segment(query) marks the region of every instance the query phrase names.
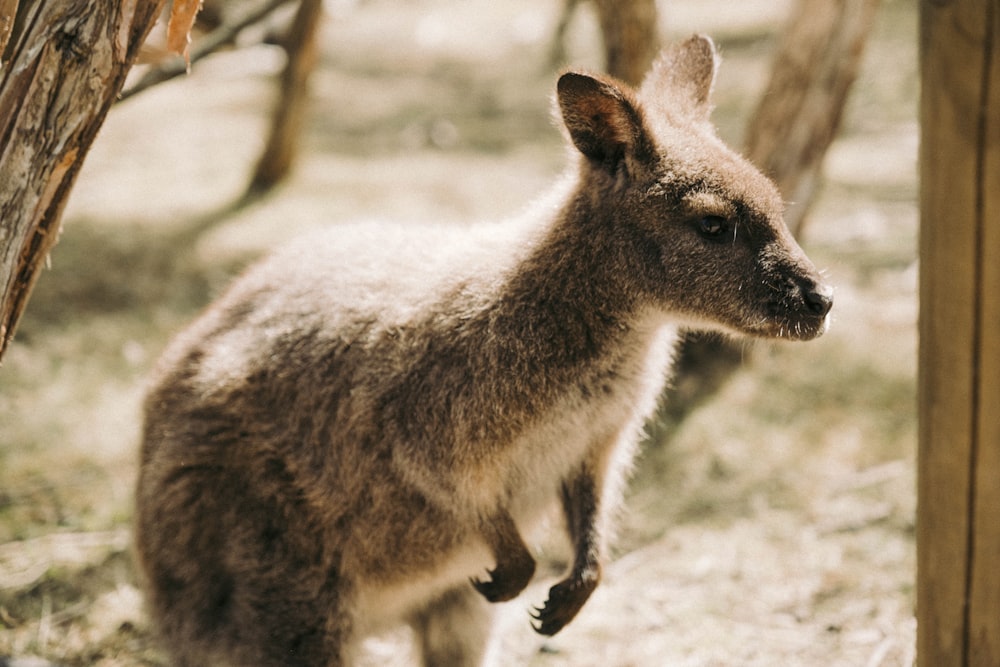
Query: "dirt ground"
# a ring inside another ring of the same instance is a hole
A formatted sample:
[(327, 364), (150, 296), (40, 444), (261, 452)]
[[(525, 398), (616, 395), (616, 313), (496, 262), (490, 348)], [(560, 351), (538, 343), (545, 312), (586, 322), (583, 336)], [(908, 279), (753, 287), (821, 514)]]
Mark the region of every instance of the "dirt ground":
[[(143, 377), (169, 337), (251, 260), (293, 233), (348, 220), (468, 220), (512, 216), (546, 189), (565, 164), (561, 138), (549, 114), (556, 69), (547, 59), (561, 3), (554, 0), (331, 0), (301, 158), (293, 176), (268, 197), (236, 208), (264, 136), (282, 57), (273, 47), (260, 46), (224, 53), (198, 64), (191, 76), (153, 89), (114, 108), (90, 156), (64, 219), (64, 232), (0, 372), (0, 655), (72, 665), (164, 665), (163, 656), (151, 643), (128, 553)], [(842, 133), (827, 158), (822, 192), (802, 242), (837, 289), (833, 328), (816, 343), (747, 346), (743, 367), (717, 394), (675, 423), (654, 419), (636, 470), (607, 579), (574, 623), (554, 639), (541, 639), (528, 626), (527, 608), (544, 600), (549, 577), (503, 608), (501, 664), (546, 667), (910, 666), (914, 659), (915, 362), (916, 346), (916, 9), (905, 0), (884, 0)], [(725, 59), (716, 88), (716, 124), (735, 145), (762, 89), (788, 1), (671, 0), (662, 4), (665, 41), (704, 31), (717, 39)], [(596, 21), (585, 8), (573, 20), (567, 42), (568, 62), (591, 67), (601, 65)], [(366, 642), (368, 665), (410, 665), (408, 636), (402, 630)]]

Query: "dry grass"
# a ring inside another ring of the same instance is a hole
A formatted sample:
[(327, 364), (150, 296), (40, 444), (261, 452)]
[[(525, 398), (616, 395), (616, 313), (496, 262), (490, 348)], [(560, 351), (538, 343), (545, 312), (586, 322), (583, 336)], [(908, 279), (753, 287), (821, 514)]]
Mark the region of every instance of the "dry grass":
[[(162, 657), (150, 646), (127, 550), (142, 378), (168, 337), (252, 258), (290, 233), (349, 219), (490, 219), (514, 213), (545, 188), (562, 164), (561, 138), (550, 122), (548, 101), (554, 74), (544, 64), (559, 3), (372, 0), (362, 4), (332, 2), (303, 159), (294, 177), (270, 198), (232, 209), (261, 145), (278, 61), (267, 47), (221, 55), (200, 65), (189, 79), (167, 84), (114, 110), (90, 157), (65, 219), (65, 232), (0, 373), (0, 655), (45, 656), (66, 665), (161, 665)], [(913, 658), (916, 252), (915, 161), (915, 9), (901, 0), (885, 2), (842, 136), (828, 156), (824, 191), (807, 231), (806, 248), (838, 287), (834, 329), (815, 344), (748, 347), (744, 367), (719, 393), (676, 425), (653, 424), (622, 521), (617, 557), (602, 588), (565, 633), (545, 642), (529, 630), (525, 609), (545, 598), (545, 581), (503, 608), (504, 664), (654, 666), (805, 665), (909, 666)], [(668, 2), (668, 37), (704, 30), (719, 38), (724, 55), (715, 117), (725, 136), (735, 141), (761, 89), (783, 3)], [(568, 47), (571, 60), (593, 67), (599, 62), (594, 21), (584, 14), (574, 22)], [(371, 665), (406, 664), (406, 634), (398, 633), (369, 641)]]

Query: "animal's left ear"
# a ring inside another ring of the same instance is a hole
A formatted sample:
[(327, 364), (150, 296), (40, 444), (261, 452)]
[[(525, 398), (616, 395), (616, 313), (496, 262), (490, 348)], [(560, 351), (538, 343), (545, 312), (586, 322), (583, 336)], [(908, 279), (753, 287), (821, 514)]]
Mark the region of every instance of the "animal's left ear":
[(648, 152), (644, 124), (631, 90), (619, 82), (605, 77), (595, 77), (580, 73), (568, 72), (560, 77), (557, 87), (557, 97), (563, 121), (576, 148), (594, 163), (614, 172), (624, 161), (642, 157)]
[(719, 61), (716, 47), (711, 39), (704, 35), (694, 35), (683, 43), (666, 48), (662, 51), (644, 80), (639, 95), (644, 104), (663, 112), (676, 109), (697, 120), (707, 120), (711, 111), (710, 98)]

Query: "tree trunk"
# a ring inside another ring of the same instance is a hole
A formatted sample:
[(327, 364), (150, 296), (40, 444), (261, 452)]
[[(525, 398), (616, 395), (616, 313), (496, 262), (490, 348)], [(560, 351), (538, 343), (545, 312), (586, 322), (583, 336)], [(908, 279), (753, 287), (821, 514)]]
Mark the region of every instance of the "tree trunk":
[(58, 238), (61, 214), (84, 158), (165, 0), (39, 0), (21, 4), (11, 30), (0, 75), (0, 358), (7, 348), (44, 261)]
[(879, 0), (799, 0), (794, 9), (772, 67), (769, 84), (748, 126), (746, 146), (747, 157), (775, 180), (789, 205), (785, 220), (795, 236), (800, 237), (808, 209), (813, 201), (823, 159), (839, 128), (849, 91), (858, 73), (864, 48)]
[(7, 61), (4, 55), (8, 42), (14, 30), (15, 17), (17, 16), (18, 0), (0, 0), (0, 63)]
[(317, 34), (322, 12), (322, 0), (301, 0), (300, 4), (288, 34), (283, 43), (287, 56), (287, 62), (281, 78), (280, 92), (273, 117), (269, 137), (264, 150), (258, 162), (249, 187), (250, 192), (260, 192), (269, 189), (287, 174), (294, 159), (308, 101), (308, 80), (317, 60)]
[(600, 25), (605, 46), (606, 72), (632, 85), (638, 85), (648, 70), (659, 49), (657, 13), (655, 0), (595, 0)]
[[(658, 22), (655, 0), (593, 0), (604, 44), (606, 72), (632, 85), (638, 85), (649, 68), (659, 49)], [(565, 58), (565, 36), (574, 13), (583, 0), (564, 0), (549, 55), (550, 66), (561, 66)]]

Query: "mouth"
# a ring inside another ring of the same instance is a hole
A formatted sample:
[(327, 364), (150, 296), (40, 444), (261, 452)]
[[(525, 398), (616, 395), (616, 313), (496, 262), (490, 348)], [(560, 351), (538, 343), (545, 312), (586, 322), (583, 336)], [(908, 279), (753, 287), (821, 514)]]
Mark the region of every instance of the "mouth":
[(696, 317), (685, 318), (682, 325), (691, 330), (715, 330), (739, 337), (744, 336), (763, 339), (778, 339), (792, 341), (808, 341), (820, 337), (830, 328), (832, 297), (827, 295), (811, 300), (806, 294), (798, 298), (785, 294), (776, 297), (761, 299), (753, 311), (738, 311), (723, 319), (709, 319)]
[(823, 318), (809, 322), (789, 322), (779, 326), (776, 337), (790, 340), (803, 341), (812, 340), (821, 336), (829, 329), (829, 316), (824, 316)]
[(830, 287), (811, 281), (795, 284), (793, 289), (782, 292), (778, 297), (767, 302), (765, 309), (767, 314), (761, 322), (763, 335), (773, 338), (801, 341), (812, 340), (824, 334), (830, 326), (830, 314), (833, 304), (833, 292)]
[(787, 315), (767, 318), (750, 327), (750, 333), (758, 337), (798, 341), (806, 341), (815, 339), (823, 335), (828, 330), (830, 323), (830, 316), (828, 312), (820, 316), (811, 314), (797, 317)]

